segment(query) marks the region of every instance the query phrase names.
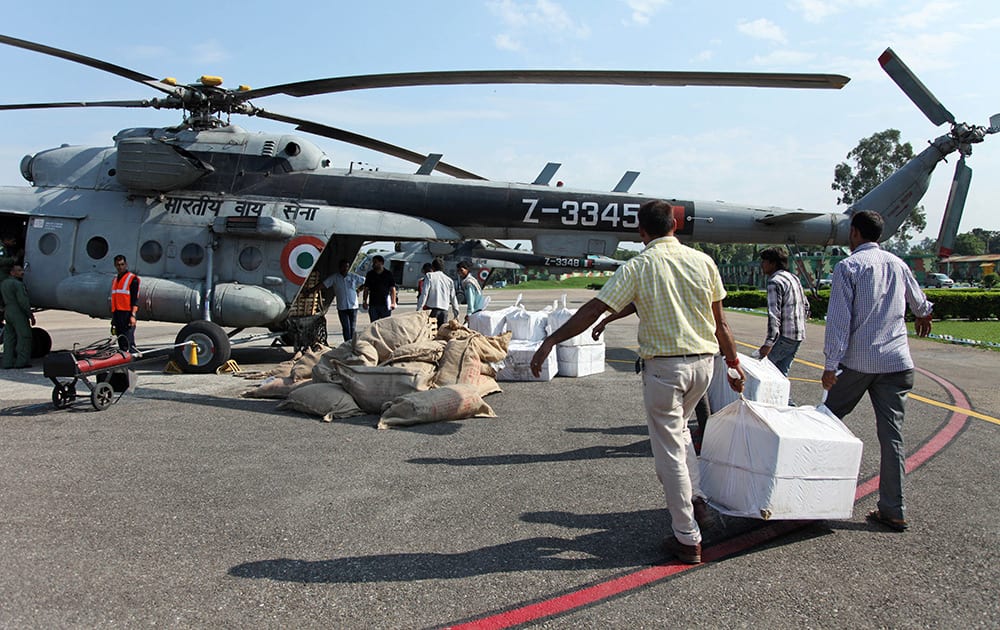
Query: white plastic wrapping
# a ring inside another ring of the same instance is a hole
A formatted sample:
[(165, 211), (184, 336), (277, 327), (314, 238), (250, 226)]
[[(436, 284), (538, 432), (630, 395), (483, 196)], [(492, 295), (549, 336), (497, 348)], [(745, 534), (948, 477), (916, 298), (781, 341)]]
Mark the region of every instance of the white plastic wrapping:
[(522, 298), (522, 294), (518, 294), (517, 298), (512, 306), (494, 311), (490, 311), (486, 310), (489, 304), (488, 302), (482, 310), (476, 313), (469, 314), (468, 328), (487, 336), (496, 336), (506, 332), (506, 316), (511, 313), (520, 308), (520, 302)]
[[(774, 405), (787, 405), (790, 392), (790, 384), (788, 380), (769, 359), (755, 359), (743, 354), (737, 354), (746, 378), (743, 395), (747, 400)], [(713, 410), (721, 409), (727, 405), (739, 399), (740, 395), (730, 388), (726, 375), (727, 368), (724, 357), (720, 354), (715, 357), (713, 377), (708, 392), (710, 407)]]
[(512, 339), (516, 341), (543, 341), (547, 335), (548, 316), (553, 309), (548, 307), (541, 311), (529, 311), (520, 305), (505, 315), (506, 329), (512, 332)]
[(568, 377), (580, 377), (605, 372), (605, 354), (606, 346), (602, 343), (589, 345), (569, 346), (557, 345), (556, 352), (558, 367), (558, 375)]
[(846, 519), (852, 516), (863, 443), (837, 418), (824, 407), (776, 407), (741, 399), (721, 409), (708, 419), (700, 456), (701, 488), (712, 505), (724, 514), (763, 519)]
[[(562, 294), (561, 305), (554, 309), (548, 316), (548, 326), (550, 334), (554, 332), (568, 321), (577, 311), (577, 309), (570, 309), (566, 307), (567, 299), (566, 294)], [(592, 330), (597, 323), (596, 321), (587, 330), (557, 345), (564, 347), (574, 346), (603, 345), (603, 340), (594, 341), (592, 334)]]
[(511, 340), (508, 349), (508, 354), (503, 363), (503, 367), (498, 371), (496, 381), (549, 381), (554, 378), (558, 370), (558, 366), (556, 353), (550, 353), (542, 367), (540, 377), (534, 377), (530, 368), (530, 363), (534, 354), (541, 345), (541, 341)]

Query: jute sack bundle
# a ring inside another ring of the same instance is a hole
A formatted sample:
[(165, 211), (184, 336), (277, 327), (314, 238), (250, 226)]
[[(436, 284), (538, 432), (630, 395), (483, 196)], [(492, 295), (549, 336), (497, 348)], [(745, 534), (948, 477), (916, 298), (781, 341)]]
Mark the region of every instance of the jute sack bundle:
[(429, 389), (431, 380), (434, 374), (432, 365), (426, 363), (427, 369), (412, 370), (389, 366), (351, 366), (340, 364), (337, 367), (343, 388), (350, 393), (359, 406), (368, 413), (379, 413), (384, 403), (405, 394)]
[(431, 363), (436, 363), (441, 357), (444, 351), (446, 343), (439, 340), (430, 340), (407, 344), (396, 348), (384, 363), (389, 364), (395, 364), (404, 361), (417, 361)]
[(326, 346), (320, 345), (315, 348), (309, 348), (296, 355), (290, 376), (297, 381), (311, 379), (314, 366), (320, 361), (323, 355), (332, 349)]
[(277, 409), (291, 409), (312, 415), (321, 417), (324, 421), (329, 422), (336, 418), (344, 418), (364, 415), (365, 412), (360, 409), (350, 394), (339, 385), (331, 383), (311, 383), (294, 389), (285, 400), (278, 404)]
[(426, 391), (409, 394), (397, 398), (386, 404), (378, 425), (379, 430), (438, 421), (455, 420), (472, 417), (497, 417), (491, 407), (483, 401), (474, 385), (456, 384)]
[(241, 393), (240, 396), (246, 398), (275, 399), (285, 399), (296, 384), (296, 381), (290, 377), (284, 377), (272, 376), (263, 380), (256, 386)]
[(356, 355), (359, 343), (363, 342), (371, 344), (376, 349), (378, 356), (377, 363), (383, 363), (388, 359), (394, 349), (407, 344), (435, 339), (437, 331), (437, 321), (431, 318), (429, 309), (384, 318), (372, 323), (367, 329), (358, 331), (355, 337), (355, 345)]
[[(487, 339), (477, 334), (474, 338), (448, 341), (444, 354), (438, 364), (438, 369), (433, 381), (434, 387), (444, 387), (455, 384), (465, 384), (474, 386), (481, 397), (502, 391), (495, 379), (495, 371), (481, 361), (476, 349), (475, 338)], [(484, 364), (493, 373), (484, 373)]]

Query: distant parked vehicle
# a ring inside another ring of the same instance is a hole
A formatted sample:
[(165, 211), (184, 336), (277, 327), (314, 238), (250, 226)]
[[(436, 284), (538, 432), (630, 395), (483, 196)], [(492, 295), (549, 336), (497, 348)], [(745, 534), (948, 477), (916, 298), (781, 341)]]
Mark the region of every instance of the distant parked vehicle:
[(832, 273), (826, 276), (818, 281), (818, 289), (827, 289), (831, 288), (832, 284)]
[(942, 273), (931, 273), (927, 275), (926, 284), (926, 288), (950, 288), (954, 285), (954, 281), (948, 276)]

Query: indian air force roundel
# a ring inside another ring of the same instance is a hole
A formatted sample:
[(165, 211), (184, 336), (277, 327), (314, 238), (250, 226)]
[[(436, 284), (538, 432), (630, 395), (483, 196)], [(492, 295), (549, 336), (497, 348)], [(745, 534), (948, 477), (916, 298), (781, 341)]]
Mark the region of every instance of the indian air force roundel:
[(325, 244), (321, 239), (311, 236), (301, 236), (293, 239), (284, 247), (281, 257), (281, 267), (286, 278), (294, 284), (300, 285), (304, 283), (312, 269), (315, 265)]

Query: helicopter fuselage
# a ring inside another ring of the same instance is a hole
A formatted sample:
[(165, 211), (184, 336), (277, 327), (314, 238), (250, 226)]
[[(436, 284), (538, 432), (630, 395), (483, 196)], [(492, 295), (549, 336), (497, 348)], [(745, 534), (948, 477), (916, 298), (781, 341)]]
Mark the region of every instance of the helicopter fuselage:
[[(30, 216), (26, 237), (26, 281), (35, 305), (107, 316), (113, 255), (124, 254), (142, 281), (140, 317), (162, 321), (185, 322), (208, 318), (224, 327), (272, 326), (284, 320), (299, 293), (335, 269), (338, 258), (352, 259), (366, 240), (454, 240), (480, 238), (532, 240), (535, 254), (554, 257), (611, 256), (621, 240), (638, 240), (638, 207), (651, 198), (627, 192), (588, 191), (543, 185), (456, 179), (430, 175), (333, 168), (319, 147), (296, 135), (252, 134), (232, 127), (211, 131), (131, 129), (118, 133), (115, 148), (60, 147), (24, 159), (21, 173), (34, 184), (33, 188), (0, 187), (0, 211)], [(685, 241), (826, 245), (847, 244), (849, 215), (668, 198), (676, 213), (678, 238)], [(924, 193), (933, 165), (943, 156), (932, 147), (913, 160), (910, 175), (903, 167), (890, 190), (873, 191), (884, 211), (894, 204), (893, 214), (908, 213)]]

